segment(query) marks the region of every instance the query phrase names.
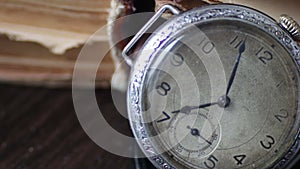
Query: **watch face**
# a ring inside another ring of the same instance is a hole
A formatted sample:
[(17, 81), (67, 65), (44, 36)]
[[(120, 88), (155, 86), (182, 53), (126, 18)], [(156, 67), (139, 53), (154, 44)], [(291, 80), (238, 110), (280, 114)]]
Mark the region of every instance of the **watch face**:
[[(143, 150), (150, 155), (153, 153), (153, 157), (149, 157), (157, 167), (192, 168), (269, 168), (278, 165), (282, 159), (288, 160), (286, 155), (291, 149), (295, 149), (295, 142), (298, 134), (299, 122), (298, 106), (299, 102), (299, 69), (290, 52), (282, 41), (288, 41), (288, 38), (280, 41), (275, 34), (286, 34), (279, 31), (273, 34), (268, 32), (266, 26), (259, 26), (244, 18), (248, 13), (240, 17), (227, 16), (225, 11), (224, 14), (228, 17), (213, 17), (190, 24), (176, 32), (155, 52), (150, 55), (144, 68), (145, 72), (141, 77), (139, 89), (135, 79), (130, 85), (130, 91), (138, 91), (138, 99), (134, 99), (139, 112), (133, 110), (133, 103), (129, 104), (130, 117), (142, 123), (131, 122), (135, 135)], [(242, 7), (223, 5), (222, 9), (230, 8), (232, 13), (235, 9), (252, 10)], [(152, 150), (147, 152), (145, 144), (140, 143), (146, 139)], [(144, 134), (143, 138), (139, 133), (141, 126)], [(136, 67), (143, 67), (138, 59)], [(134, 92), (129, 92), (129, 98), (133, 98)], [(263, 14), (254, 12), (257, 16)], [(199, 16), (201, 12), (194, 12)], [(189, 14), (184, 16), (193, 17)], [(151, 39), (147, 44), (151, 44)]]

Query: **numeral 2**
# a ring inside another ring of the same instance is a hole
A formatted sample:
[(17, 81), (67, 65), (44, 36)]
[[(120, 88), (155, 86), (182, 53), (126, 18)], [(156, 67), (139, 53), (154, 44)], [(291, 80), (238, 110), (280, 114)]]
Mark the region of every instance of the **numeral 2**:
[(280, 112), (280, 114), (275, 115), (275, 118), (280, 122), (282, 122), (282, 120), (287, 118), (288, 116), (288, 111), (284, 109), (281, 109)]

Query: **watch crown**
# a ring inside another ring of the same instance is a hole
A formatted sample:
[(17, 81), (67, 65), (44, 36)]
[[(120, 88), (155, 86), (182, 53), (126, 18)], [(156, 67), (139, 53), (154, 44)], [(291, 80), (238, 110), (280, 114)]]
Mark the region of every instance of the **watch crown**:
[(290, 33), (295, 40), (300, 40), (300, 27), (298, 23), (291, 17), (285, 14), (284, 14), (280, 16), (279, 25), (283, 28)]

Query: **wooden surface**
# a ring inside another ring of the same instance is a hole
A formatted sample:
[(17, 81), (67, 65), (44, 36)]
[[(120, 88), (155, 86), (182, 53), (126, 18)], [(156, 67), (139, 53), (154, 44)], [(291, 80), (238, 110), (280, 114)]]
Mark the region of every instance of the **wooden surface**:
[[(0, 84), (0, 169), (111, 169), (115, 168), (120, 169), (128, 169), (132, 167), (133, 160), (128, 158), (120, 157), (112, 154), (102, 149), (90, 140), (90, 139), (83, 131), (78, 121), (73, 106), (71, 89), (52, 89), (32, 87), (17, 86)], [(111, 94), (111, 90), (97, 90), (96, 93), (99, 106), (104, 116), (111, 126), (118, 131), (122, 133), (130, 136), (131, 134), (127, 120), (117, 113), (112, 101)], [(299, 164), (292, 169), (298, 169)]]
[[(76, 117), (74, 110), (70, 89), (55, 89), (37, 88), (6, 85), (0, 84), (0, 168), (3, 169), (110, 169), (114, 168), (123, 169), (128, 169), (131, 163), (131, 159), (121, 157), (113, 155), (105, 151), (92, 142), (82, 129)], [(123, 133), (130, 135), (128, 123), (125, 118), (118, 116), (112, 102), (110, 95), (110, 90), (98, 90), (97, 97), (103, 108), (103, 113), (109, 123), (117, 130)]]

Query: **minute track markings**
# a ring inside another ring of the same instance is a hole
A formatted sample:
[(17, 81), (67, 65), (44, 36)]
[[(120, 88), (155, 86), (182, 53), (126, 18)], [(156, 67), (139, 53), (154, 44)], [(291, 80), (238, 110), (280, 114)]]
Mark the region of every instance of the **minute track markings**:
[(270, 46), (273, 48), (275, 48), (275, 45), (273, 44)]
[(280, 81), (276, 86), (276, 88), (280, 87), (282, 84), (283, 82), (284, 84), (284, 81)]

